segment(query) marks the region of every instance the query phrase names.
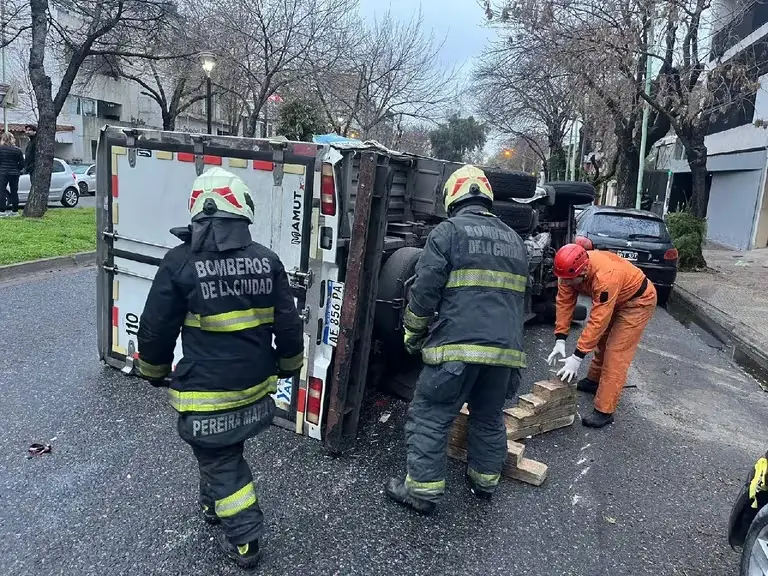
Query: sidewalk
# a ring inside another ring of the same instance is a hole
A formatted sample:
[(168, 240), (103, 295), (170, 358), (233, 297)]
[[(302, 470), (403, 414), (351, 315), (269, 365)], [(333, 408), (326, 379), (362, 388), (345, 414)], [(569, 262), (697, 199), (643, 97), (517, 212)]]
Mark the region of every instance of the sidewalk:
[(678, 274), (672, 301), (677, 304), (682, 304), (695, 314), (704, 326), (733, 348), (734, 357), (741, 354), (762, 370), (768, 370), (768, 248), (742, 252), (710, 248), (703, 251), (709, 270), (703, 273), (682, 272)]

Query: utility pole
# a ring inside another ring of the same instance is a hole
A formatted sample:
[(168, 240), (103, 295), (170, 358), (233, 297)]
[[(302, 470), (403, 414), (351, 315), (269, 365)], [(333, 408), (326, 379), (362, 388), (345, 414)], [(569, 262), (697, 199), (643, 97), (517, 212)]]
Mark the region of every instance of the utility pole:
[[(644, 101), (639, 162), (636, 195), (636, 209), (640, 209), (642, 196), (645, 159), (646, 155), (647, 136), (650, 107), (647, 101)], [(649, 17), (646, 46), (646, 60), (645, 83), (644, 92), (649, 98), (651, 93), (652, 69), (651, 46), (653, 39), (653, 14), (651, 13)]]

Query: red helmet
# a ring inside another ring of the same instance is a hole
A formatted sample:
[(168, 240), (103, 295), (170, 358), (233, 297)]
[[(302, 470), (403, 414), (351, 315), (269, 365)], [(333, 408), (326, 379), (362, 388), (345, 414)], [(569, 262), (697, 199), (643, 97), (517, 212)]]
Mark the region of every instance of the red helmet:
[(554, 263), (554, 273), (558, 278), (571, 279), (578, 277), (586, 270), (589, 260), (586, 250), (581, 245), (575, 244), (567, 244), (558, 250), (555, 256)]

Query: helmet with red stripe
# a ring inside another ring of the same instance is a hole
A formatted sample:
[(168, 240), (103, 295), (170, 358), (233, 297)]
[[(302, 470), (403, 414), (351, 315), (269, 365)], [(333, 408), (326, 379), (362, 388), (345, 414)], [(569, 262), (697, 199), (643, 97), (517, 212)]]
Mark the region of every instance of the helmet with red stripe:
[(444, 204), (446, 213), (450, 215), (461, 204), (474, 200), (479, 200), (490, 209), (493, 203), (493, 194), (491, 186), (484, 172), (480, 169), (471, 165), (465, 165), (452, 173), (445, 183), (444, 188)]
[(196, 178), (193, 184), (189, 202), (189, 211), (192, 220), (208, 217), (239, 217), (247, 219), (252, 224), (254, 220), (254, 204), (248, 187), (243, 180), (234, 174), (219, 167), (212, 167)]

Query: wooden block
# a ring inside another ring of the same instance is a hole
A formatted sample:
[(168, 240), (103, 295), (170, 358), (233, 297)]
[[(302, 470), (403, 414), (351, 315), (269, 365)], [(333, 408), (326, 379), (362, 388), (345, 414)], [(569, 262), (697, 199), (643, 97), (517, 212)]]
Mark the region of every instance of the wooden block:
[(560, 428), (572, 425), (575, 420), (575, 415), (571, 414), (543, 423), (517, 429), (507, 429), (507, 438), (510, 440), (517, 440), (527, 438), (527, 437), (541, 434)]
[(514, 419), (524, 420), (524, 419), (533, 417), (534, 413), (526, 408), (518, 406), (516, 406), (510, 409), (506, 409), (503, 411), (505, 415)]
[(548, 466), (544, 463), (522, 457), (516, 466), (510, 466), (509, 460), (505, 466), (501, 476), (515, 479), (536, 486), (540, 486), (546, 479), (548, 470)]
[(518, 406), (534, 413), (534, 414), (539, 413), (539, 411), (548, 407), (548, 403), (547, 400), (534, 394), (524, 394), (520, 396)]
[(510, 459), (516, 463), (520, 461), (523, 457), (523, 454), (525, 449), (525, 445), (508, 439), (507, 444), (507, 461), (510, 461)]
[(560, 406), (539, 414), (529, 414), (523, 417), (512, 415), (505, 415), (505, 424), (508, 429), (519, 429), (548, 422), (569, 415), (575, 414), (577, 406), (573, 403)]
[(571, 395), (575, 395), (575, 385), (568, 384), (557, 380), (547, 380), (534, 383), (533, 394), (542, 398), (547, 401), (556, 399)]

